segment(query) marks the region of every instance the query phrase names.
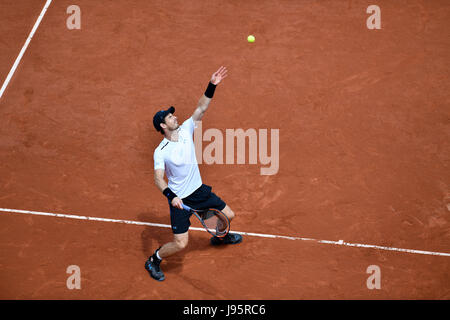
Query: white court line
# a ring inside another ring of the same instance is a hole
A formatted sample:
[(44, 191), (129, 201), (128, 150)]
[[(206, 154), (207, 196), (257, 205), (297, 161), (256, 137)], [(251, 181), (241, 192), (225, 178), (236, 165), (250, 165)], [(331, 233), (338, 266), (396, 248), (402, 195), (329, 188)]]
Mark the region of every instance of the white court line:
[(29, 44), (46, 12), (52, 1), (53, 0), (47, 0), (46, 4), (44, 6), (29, 35), (25, 43), (20, 52), (13, 65), (2, 86), (0, 90), (0, 98), (2, 97), (3, 93), (8, 85), (15, 71), (21, 60), (21, 59), (25, 52)]
[[(323, 244), (341, 245), (345, 246), (367, 248), (392, 251), (403, 252), (407, 253), (450, 257), (450, 253), (436, 252), (419, 250), (398, 248), (374, 245), (344, 242), (343, 240), (335, 241), (321, 240), (310, 238), (288, 236), (254, 233), (235, 231), (233, 233), (250, 236), (269, 238), (277, 238), (291, 240), (311, 241)], [(0, 212), (18, 213), (36, 215), (57, 217), (64, 218), (84, 220), (108, 222), (128, 224), (151, 226), (154, 227), (171, 228), (170, 225), (146, 222), (135, 221), (114, 219), (103, 218), (84, 216), (41, 212), (22, 210), (0, 208)], [(202, 231), (207, 232), (204, 228), (189, 227), (190, 230)]]

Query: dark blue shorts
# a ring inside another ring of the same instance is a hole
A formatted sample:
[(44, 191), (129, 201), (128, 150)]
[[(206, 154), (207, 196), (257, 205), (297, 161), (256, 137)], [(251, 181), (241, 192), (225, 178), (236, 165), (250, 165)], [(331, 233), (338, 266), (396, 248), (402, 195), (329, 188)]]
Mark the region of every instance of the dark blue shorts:
[[(190, 195), (182, 199), (183, 203), (189, 206), (194, 209), (203, 209), (214, 208), (219, 210), (223, 210), (227, 204), (223, 200), (211, 191), (213, 187), (203, 184)], [(172, 206), (169, 200), (171, 224), (173, 233), (175, 234), (179, 234), (187, 232), (190, 226), (190, 218), (192, 214), (185, 210), (182, 210)]]

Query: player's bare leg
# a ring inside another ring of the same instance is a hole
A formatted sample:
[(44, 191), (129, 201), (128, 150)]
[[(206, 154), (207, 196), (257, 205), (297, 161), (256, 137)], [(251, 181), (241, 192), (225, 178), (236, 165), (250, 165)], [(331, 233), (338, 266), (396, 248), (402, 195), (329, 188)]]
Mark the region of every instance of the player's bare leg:
[(234, 220), (235, 214), (227, 204), (224, 209), (222, 211), (228, 218), (230, 221), (230, 223), (233, 218)]
[(174, 241), (164, 244), (163, 246), (156, 250), (154, 254), (146, 261), (145, 266), (146, 270), (150, 273), (151, 277), (159, 281), (164, 281), (165, 277), (160, 267), (160, 264), (163, 258), (170, 256), (183, 249), (187, 246), (188, 242), (188, 232), (180, 234), (174, 234)]
[(187, 246), (189, 237), (188, 236), (188, 232), (184, 232), (186, 233), (178, 234), (174, 234), (174, 240), (171, 242), (164, 244), (158, 251), (158, 253), (161, 259), (164, 258), (168, 257), (182, 250)]

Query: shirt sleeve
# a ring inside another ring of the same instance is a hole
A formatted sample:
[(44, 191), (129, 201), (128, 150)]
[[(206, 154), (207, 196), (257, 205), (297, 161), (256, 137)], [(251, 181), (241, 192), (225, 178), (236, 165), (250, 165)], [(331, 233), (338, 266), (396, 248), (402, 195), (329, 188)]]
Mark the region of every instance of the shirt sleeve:
[(165, 170), (164, 158), (162, 152), (160, 152), (157, 148), (154, 153), (154, 170), (161, 169)]
[(194, 131), (194, 130), (197, 126), (192, 117), (188, 118), (190, 119), (185, 120), (181, 126), (181, 128), (182, 128), (187, 131), (192, 135)]

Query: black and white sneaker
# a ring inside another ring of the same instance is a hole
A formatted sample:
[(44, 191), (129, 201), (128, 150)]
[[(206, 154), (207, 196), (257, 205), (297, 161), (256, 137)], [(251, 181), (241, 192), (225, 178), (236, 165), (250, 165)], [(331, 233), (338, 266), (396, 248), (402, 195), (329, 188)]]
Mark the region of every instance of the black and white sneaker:
[(160, 281), (164, 281), (165, 277), (160, 267), (161, 260), (156, 257), (156, 254), (153, 254), (145, 263), (145, 269), (149, 272), (150, 276), (156, 280)]
[(225, 237), (221, 238), (215, 236), (210, 239), (212, 245), (235, 244), (239, 244), (238, 243), (242, 242), (243, 237), (239, 234), (228, 233)]

